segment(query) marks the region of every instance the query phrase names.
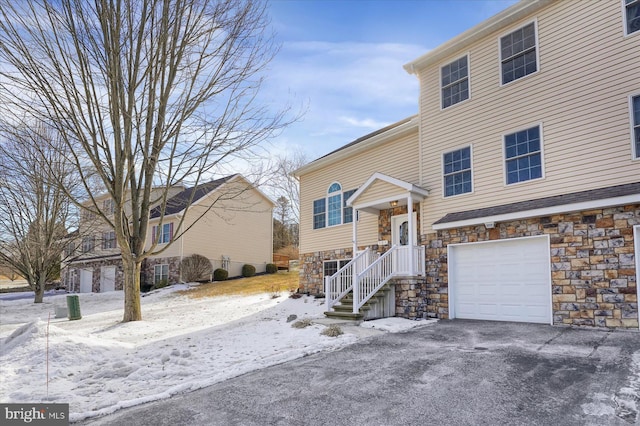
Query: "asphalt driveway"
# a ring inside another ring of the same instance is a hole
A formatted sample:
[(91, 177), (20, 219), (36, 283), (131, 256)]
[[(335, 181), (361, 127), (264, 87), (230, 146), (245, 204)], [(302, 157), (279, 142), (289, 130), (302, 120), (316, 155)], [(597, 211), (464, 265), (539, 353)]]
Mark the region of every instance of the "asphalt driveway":
[(629, 425), (640, 424), (640, 333), (631, 331), (594, 331), (527, 324), (452, 320), (398, 334), (389, 334), (368, 338), (336, 352), (322, 353), (248, 374), (201, 390), (162, 401), (128, 409), (85, 424), (100, 425), (350, 425)]

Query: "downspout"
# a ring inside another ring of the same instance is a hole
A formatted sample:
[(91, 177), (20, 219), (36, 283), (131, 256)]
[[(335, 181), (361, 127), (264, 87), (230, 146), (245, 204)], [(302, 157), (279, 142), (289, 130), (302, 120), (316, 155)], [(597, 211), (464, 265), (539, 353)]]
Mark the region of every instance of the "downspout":
[[(182, 262), (184, 255), (184, 239), (182, 234), (180, 237), (180, 254), (179, 259), (180, 257), (179, 277), (179, 282), (183, 282), (182, 275)], [(177, 220), (178, 219), (182, 219), (182, 215), (176, 215)]]
[(353, 219), (352, 232), (352, 236), (353, 250), (352, 257), (355, 257), (357, 252), (357, 230), (358, 214), (358, 210), (354, 207), (354, 213), (353, 211), (354, 216)]

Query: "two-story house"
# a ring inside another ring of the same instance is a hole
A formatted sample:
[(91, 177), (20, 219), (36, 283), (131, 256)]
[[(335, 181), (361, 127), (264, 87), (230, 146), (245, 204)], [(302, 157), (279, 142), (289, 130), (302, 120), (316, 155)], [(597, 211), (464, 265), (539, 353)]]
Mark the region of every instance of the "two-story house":
[[(143, 263), (141, 283), (149, 286), (164, 279), (171, 283), (181, 282), (181, 260), (193, 254), (199, 254), (209, 259), (213, 269), (220, 268), (226, 269), (231, 277), (241, 275), (242, 265), (252, 264), (258, 272), (264, 272), (272, 257), (272, 214), (274, 203), (238, 173), (190, 188), (176, 186), (169, 189), (164, 212), (160, 208), (161, 191), (157, 189), (152, 190), (151, 200), (155, 200), (151, 211), (146, 246), (147, 251), (154, 245), (158, 251), (168, 245), (164, 250), (147, 258)], [(79, 292), (103, 292), (123, 289), (123, 273), (121, 257), (114, 230), (100, 220), (98, 216), (86, 211), (82, 215), (79, 231), (83, 236), (78, 246), (72, 245), (65, 254), (62, 277), (69, 290)], [(104, 215), (111, 216), (115, 207), (112, 199), (104, 195), (94, 198)], [(185, 209), (190, 199), (192, 204)]]
[(640, 246), (640, 1), (630, 0), (600, 2), (532, 0), (518, 3), (403, 66), (420, 80), (419, 114), (352, 142), (296, 171), (301, 187), (300, 251), (301, 255), (300, 291), (326, 294), (329, 314), (358, 318), (383, 316), (460, 318), (592, 326), (638, 328), (638, 293)]

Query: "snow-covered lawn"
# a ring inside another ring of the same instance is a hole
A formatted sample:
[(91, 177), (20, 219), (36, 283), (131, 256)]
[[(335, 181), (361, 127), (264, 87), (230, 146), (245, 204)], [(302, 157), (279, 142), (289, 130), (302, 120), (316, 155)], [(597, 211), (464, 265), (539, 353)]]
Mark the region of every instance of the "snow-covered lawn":
[(343, 336), (331, 337), (320, 335), (325, 326), (316, 324), (301, 329), (291, 327), (294, 322), (287, 322), (287, 317), (321, 319), (324, 308), (319, 300), (306, 296), (295, 300), (284, 296), (273, 299), (269, 294), (193, 299), (174, 291), (189, 286), (173, 286), (142, 297), (143, 321), (122, 324), (123, 293), (79, 294), (82, 319), (71, 321), (66, 318), (55, 318), (54, 305), (66, 306), (66, 295), (48, 296), (43, 304), (34, 305), (32, 297), (19, 300), (0, 300), (0, 402), (53, 402), (70, 404), (70, 418), (73, 422), (203, 387), (261, 368), (302, 357), (312, 353), (344, 347), (371, 333), (389, 331), (401, 331), (425, 323), (394, 318), (368, 322), (365, 327), (345, 327)]

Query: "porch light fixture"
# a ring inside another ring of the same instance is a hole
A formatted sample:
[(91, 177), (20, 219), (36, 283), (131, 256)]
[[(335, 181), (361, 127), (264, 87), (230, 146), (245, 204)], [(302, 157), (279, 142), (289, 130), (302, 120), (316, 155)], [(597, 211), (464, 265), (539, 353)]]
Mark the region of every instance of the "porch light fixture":
[(391, 208), (392, 207), (397, 207), (398, 205), (398, 201), (396, 200), (392, 201), (390, 203)]
[(495, 226), (495, 222), (489, 222), (484, 224), (487, 229), (493, 229)]

